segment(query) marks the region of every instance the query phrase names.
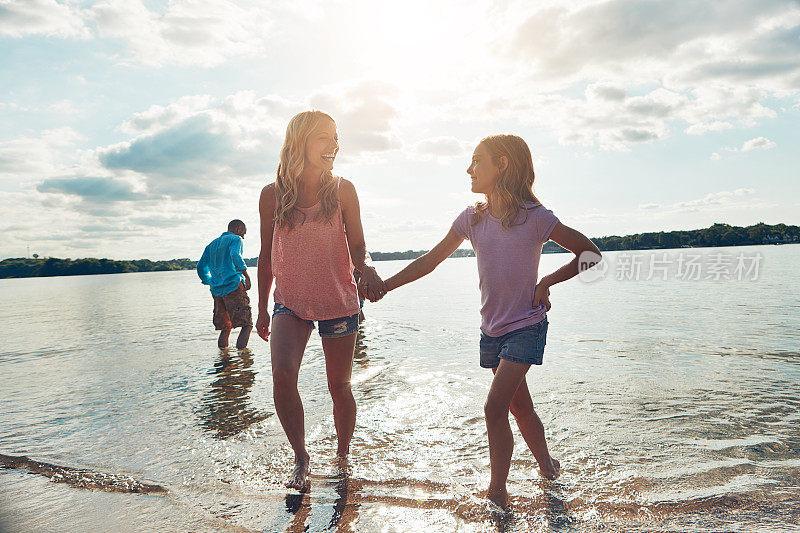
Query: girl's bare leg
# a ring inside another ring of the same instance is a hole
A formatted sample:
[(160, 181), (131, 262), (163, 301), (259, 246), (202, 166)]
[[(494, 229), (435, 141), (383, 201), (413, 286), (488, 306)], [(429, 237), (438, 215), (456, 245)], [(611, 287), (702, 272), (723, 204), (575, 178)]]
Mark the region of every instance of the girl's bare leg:
[(543, 424), (534, 409), (526, 380), (523, 378), (511, 402), (510, 411), (515, 418), (519, 429), (526, 443), (533, 454), (539, 465), (541, 476), (547, 479), (554, 479), (559, 476), (560, 463), (549, 455)]
[(333, 402), (334, 421), (337, 434), (337, 456), (344, 457), (348, 455), (351, 440), (354, 432), (356, 416), (356, 406), (351, 387), (351, 379), (356, 333), (343, 337), (322, 339), (323, 350), (325, 355), (328, 386)]
[(501, 359), (494, 376), (484, 408), (489, 442), (491, 477), (487, 498), (505, 509), (508, 497), (506, 487), (514, 443), (509, 421), (509, 411), (512, 400), (530, 365)]
[(274, 403), (278, 417), (295, 454), (295, 465), (292, 473), (286, 483), (286, 487), (301, 490), (306, 489), (309, 467), (309, 457), (305, 445), (303, 405), (297, 387), (299, 370), (305, 348), (311, 333), (311, 327), (305, 322), (293, 316), (284, 314), (275, 316), (272, 321), (272, 331), (270, 339)]

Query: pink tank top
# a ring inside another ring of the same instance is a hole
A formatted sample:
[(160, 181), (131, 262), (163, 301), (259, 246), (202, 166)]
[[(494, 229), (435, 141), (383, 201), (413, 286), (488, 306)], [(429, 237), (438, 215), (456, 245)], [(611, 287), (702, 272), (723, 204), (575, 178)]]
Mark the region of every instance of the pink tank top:
[(271, 258), (273, 274), (275, 278), (274, 301), (287, 307), (303, 320), (325, 320), (351, 316), (360, 312), (356, 283), (353, 277), (353, 266), (346, 237), (340, 202), (336, 211), (329, 222), (317, 219), (323, 205), (319, 202), (310, 208), (296, 208), (295, 219), (297, 223), (290, 228), (286, 225), (274, 227)]

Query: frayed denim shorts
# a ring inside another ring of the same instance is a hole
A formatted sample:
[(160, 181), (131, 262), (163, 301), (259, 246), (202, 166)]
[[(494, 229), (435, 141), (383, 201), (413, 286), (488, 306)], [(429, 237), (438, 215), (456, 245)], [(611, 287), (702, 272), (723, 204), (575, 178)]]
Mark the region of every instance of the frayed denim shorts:
[[(359, 313), (350, 316), (318, 321), (319, 329), (319, 334), (321, 338), (336, 338), (343, 337), (357, 333), (359, 324)], [(312, 330), (315, 328), (314, 321), (303, 319), (298, 316), (290, 309), (279, 303), (275, 303), (273, 311), (273, 317), (280, 315), (290, 315), (309, 324)]]
[(500, 364), (500, 359), (505, 359), (514, 362), (532, 365), (541, 365), (542, 363), (548, 325), (546, 316), (542, 321), (514, 330), (499, 337), (491, 337), (482, 332), (480, 339), (480, 366), (484, 368), (495, 368)]

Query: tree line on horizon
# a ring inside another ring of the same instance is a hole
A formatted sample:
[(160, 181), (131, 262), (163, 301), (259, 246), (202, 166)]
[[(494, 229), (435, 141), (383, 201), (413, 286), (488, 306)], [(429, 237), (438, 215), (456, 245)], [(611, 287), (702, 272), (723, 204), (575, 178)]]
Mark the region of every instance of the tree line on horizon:
[(65, 259), (49, 257), (36, 259), (30, 258), (13, 258), (0, 261), (0, 278), (42, 277), (99, 274), (184, 270), (196, 268), (196, 262), (186, 258), (158, 261), (152, 261), (148, 259), (130, 260), (119, 260), (88, 258), (76, 259)]
[[(800, 242), (800, 226), (783, 224), (769, 225), (762, 223), (746, 227), (733, 226), (722, 223), (717, 223), (705, 229), (645, 233), (623, 236), (607, 236), (591, 239), (601, 251), (663, 249), (687, 247), (712, 247), (795, 243)], [(428, 250), (408, 251), (401, 252), (370, 252), (372, 259), (377, 261), (388, 260), (414, 259), (424, 254)], [(559, 253), (568, 251), (552, 241), (548, 241), (543, 247), (543, 253)], [(472, 249), (459, 249), (450, 257), (460, 257), (475, 256)]]
[[(718, 223), (707, 228), (695, 230), (645, 233), (625, 236), (608, 236), (591, 239), (601, 251), (638, 250), (691, 247), (708, 247), (800, 243), (800, 226), (784, 224), (770, 225), (762, 223), (746, 227)], [(132, 260), (120, 260), (85, 258), (72, 260), (49, 257), (45, 258), (11, 258), (0, 261), (0, 278), (40, 277), (161, 271), (187, 270), (196, 268), (196, 262), (186, 258), (156, 261), (146, 259)], [(416, 259), (428, 250), (408, 250), (401, 252), (370, 252), (374, 261)], [(543, 253), (558, 253), (567, 251), (550, 240), (543, 246)], [(472, 257), (475, 253), (470, 249), (459, 249), (449, 257)], [(247, 267), (257, 267), (258, 257), (244, 259)]]

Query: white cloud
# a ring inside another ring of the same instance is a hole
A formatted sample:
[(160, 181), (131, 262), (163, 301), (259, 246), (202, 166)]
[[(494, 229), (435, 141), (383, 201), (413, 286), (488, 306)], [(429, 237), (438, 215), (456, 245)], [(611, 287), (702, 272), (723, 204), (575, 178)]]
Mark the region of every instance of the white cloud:
[(421, 140), (408, 148), (411, 154), (423, 160), (427, 160), (432, 159), (444, 163), (448, 162), (454, 158), (465, 158), (472, 150), (475, 143), (471, 141), (464, 141), (452, 136), (439, 136)]
[(46, 112), (55, 114), (70, 115), (76, 114), (80, 111), (75, 105), (73, 101), (67, 99), (63, 99), (46, 106), (44, 109)]
[(17, 102), (0, 102), (0, 111), (5, 110), (9, 110), (13, 112), (29, 112), (53, 114), (68, 115), (72, 115), (78, 113), (78, 109), (73, 101), (67, 99), (63, 99), (49, 104), (33, 105), (22, 105)]
[(741, 188), (731, 191), (722, 191), (715, 193), (710, 193), (701, 198), (688, 201), (678, 202), (667, 207), (668, 212), (694, 211), (712, 206), (734, 207), (738, 208), (750, 203), (749, 199), (755, 194), (755, 190), (748, 188)]
[(705, 124), (728, 121), (740, 126), (754, 126), (758, 119), (773, 118), (778, 116), (774, 110), (763, 105), (761, 101), (767, 97), (768, 93), (764, 90), (752, 87), (726, 87), (710, 84), (692, 88), (690, 92), (694, 105), (681, 117), (691, 124)]
[[(213, 200), (172, 202), (168, 201), (151, 202), (139, 200), (134, 207), (126, 202), (103, 205), (88, 204), (77, 195), (48, 194), (34, 190), (14, 193), (0, 192), (0, 209), (5, 214), (0, 225), (0, 258), (25, 256), (29, 245), (31, 253), (37, 253), (41, 256), (66, 257), (107, 257), (125, 259), (141, 258), (164, 259), (189, 256), (197, 259), (205, 243), (225, 229), (223, 224), (235, 216), (254, 222), (256, 201), (252, 201), (252, 209), (248, 209), (242, 199), (230, 193), (229, 198), (235, 198), (234, 202)], [(186, 234), (176, 244), (175, 231), (182, 231)], [(246, 251), (255, 254), (254, 248)]]
[(755, 125), (760, 119), (776, 117), (777, 113), (760, 102), (768, 93), (755, 88), (698, 87), (688, 91), (675, 91), (660, 87), (635, 95), (624, 94), (620, 87), (607, 84), (591, 84), (586, 87), (583, 97), (569, 96), (559, 93), (533, 93), (517, 95), (514, 91), (505, 96), (481, 93), (463, 97), (454, 92), (450, 102), (437, 104), (440, 119), (453, 116), (464, 117), (462, 121), (477, 122), (518, 121), (547, 127), (556, 134), (560, 143), (566, 145), (574, 144), (606, 150), (627, 151), (633, 145), (658, 141), (669, 137), (677, 124), (689, 123), (686, 133), (697, 134)]
[(23, 192), (0, 192), (0, 208), (4, 215), (0, 224), (0, 258), (11, 257), (23, 257), (27, 252), (27, 246), (31, 245), (31, 253), (37, 253), (43, 256), (56, 254), (52, 250), (58, 248), (59, 252), (65, 252), (67, 246), (61, 247), (76, 236), (74, 231), (65, 229), (80, 215), (66, 207), (69, 201), (42, 205), (43, 195), (29, 191)]
[[(290, 117), (306, 107), (302, 103), (289, 101), (273, 95), (259, 97), (252, 91), (241, 91), (219, 100), (207, 95), (190, 95), (182, 97), (166, 105), (154, 105), (142, 112), (135, 113), (121, 124), (117, 130), (133, 135), (130, 139), (91, 151), (101, 173), (118, 177), (133, 176), (143, 180), (148, 198), (162, 198), (178, 200), (190, 198), (210, 198), (226, 186), (265, 179), (274, 172), (286, 125)], [(78, 178), (92, 178), (99, 172), (86, 170)]]
[[(775, 147), (776, 143), (764, 137), (757, 137), (744, 142), (741, 147), (733, 147), (727, 146), (723, 149), (726, 151), (735, 153), (740, 152), (746, 152), (754, 150), (768, 150)], [(718, 155), (717, 159), (719, 159)]]
[(685, 131), (686, 133), (692, 135), (702, 135), (710, 131), (723, 131), (733, 129), (735, 126), (729, 122), (716, 120), (706, 123), (701, 122), (688, 127)]
[(141, 0), (106, 0), (82, 9), (74, 0), (0, 0), (0, 36), (19, 38), (31, 35), (43, 35), (64, 38), (106, 38), (120, 40), (126, 52), (115, 57), (123, 62), (158, 67), (168, 65), (193, 65), (207, 67), (218, 65), (233, 57), (251, 56), (267, 51), (265, 43), (275, 30), (273, 22), (279, 9), (300, 19), (308, 15), (309, 9), (298, 9), (290, 3), (276, 0), (268, 3), (255, 0), (177, 0), (147, 5)]
[(640, 96), (607, 98), (598, 100), (596, 87), (588, 87), (585, 99), (565, 97), (554, 95), (533, 99), (529, 105), (531, 121), (548, 126), (554, 130), (562, 144), (576, 144), (614, 150), (627, 150), (631, 144), (649, 143), (669, 136), (669, 124), (684, 112), (692, 103), (683, 95), (660, 88)]
[[(272, 95), (259, 97), (252, 91), (241, 91), (219, 100), (207, 95), (184, 96), (166, 105), (154, 105), (142, 112), (135, 113), (118, 127), (119, 131), (132, 135), (128, 140), (86, 151), (81, 164), (70, 168), (58, 167), (54, 160), (46, 159), (47, 165), (38, 168), (39, 192), (54, 195), (68, 195), (83, 199), (79, 208), (99, 210), (101, 205), (134, 200), (165, 201), (215, 197), (223, 188), (267, 179), (276, 169), (278, 154), (289, 118), (309, 106)], [(382, 84), (363, 82), (339, 91), (333, 90), (317, 93), (312, 100), (334, 109), (342, 140), (344, 154), (360, 155), (391, 150), (399, 146), (392, 122), (397, 113), (391, 99), (393, 88)], [(42, 160), (50, 145), (38, 143), (39, 157), (25, 157), (31, 154), (15, 149), (17, 143), (26, 146), (30, 139), (8, 143), (8, 164)], [(0, 145), (0, 172), (3, 168), (3, 145)]]
[(32, 35), (43, 35), (67, 38), (85, 38), (90, 37), (90, 32), (84, 21), (84, 17), (79, 8), (69, 3), (60, 3), (53, 0), (0, 0), (0, 35), (16, 38)]
[[(277, 131), (275, 124), (286, 119), (272, 116), (269, 108), (250, 95), (234, 95), (220, 103), (203, 97), (183, 98), (168, 106), (154, 107), (124, 123), (124, 129), (129, 132), (138, 128), (144, 132), (127, 141), (96, 149), (97, 158), (104, 168), (114, 173), (133, 172), (144, 176), (150, 194), (175, 198), (206, 197), (213, 195), (224, 185), (271, 174), (274, 170), (281, 140), (281, 132)], [(238, 108), (231, 104), (231, 98), (239, 100), (247, 109)]]
[[(632, 145), (663, 140), (678, 126), (687, 134), (697, 135), (757, 125), (758, 121), (778, 116), (766, 103), (767, 98), (796, 96), (800, 80), (800, 5), (778, 0), (740, 0), (733, 4), (719, 0), (691, 0), (677, 3), (667, 0), (621, 0), (599, 1), (592, 0), (569, 4), (558, 2), (535, 3), (511, 2), (504, 17), (516, 29), (500, 38), (496, 46), (498, 70), (509, 60), (515, 67), (492, 83), (494, 95), (470, 95), (471, 103), (455, 91), (451, 99), (461, 101), (444, 107), (461, 108), (461, 114), (487, 120), (492, 118), (517, 119), (552, 128), (562, 144), (576, 144), (614, 150), (628, 150)], [(585, 85), (583, 98), (575, 97), (575, 90)]]
[(122, 40), (127, 47), (130, 61), (152, 66), (163, 66), (168, 64), (208, 66), (219, 65), (231, 57), (256, 54), (264, 51), (265, 38), (271, 29), (272, 16), (264, 3), (254, 1), (236, 2), (221, 0), (181, 0), (168, 2), (164, 13), (148, 9), (141, 0), (108, 0), (91, 7), (92, 16), (100, 36)]
[(39, 192), (48, 193), (48, 192), (76, 196), (89, 203), (107, 204), (123, 201), (132, 201), (146, 199), (147, 195), (142, 190), (141, 184), (120, 178), (96, 177), (63, 177), (46, 179), (36, 187)]
[(586, 92), (587, 99), (592, 100), (599, 100), (622, 101), (626, 96), (626, 88), (616, 83), (597, 82), (588, 85)]
[[(690, 214), (711, 220), (715, 217), (729, 219), (732, 214), (738, 214), (744, 211), (756, 211), (771, 207), (773, 205), (756, 197), (756, 191), (751, 188), (739, 188), (734, 190), (722, 191), (707, 194), (699, 198), (666, 204), (645, 203), (638, 206), (640, 211), (644, 211), (648, 220), (658, 220), (669, 221), (674, 224), (676, 219)], [(606, 213), (602, 216), (610, 220), (615, 217), (622, 218), (630, 218), (628, 213), (623, 211), (616, 214)], [(595, 213), (594, 219), (601, 215)]]
[(209, 107), (214, 98), (209, 95), (188, 95), (180, 98), (176, 101), (166, 106), (154, 105), (145, 111), (134, 114), (117, 128), (124, 133), (131, 134), (152, 133), (174, 125), (194, 114)]
[(317, 93), (310, 98), (310, 105), (328, 113), (336, 120), (340, 141), (345, 158), (356, 156), (372, 152), (381, 152), (401, 148), (402, 144), (394, 127), (394, 122), (400, 113), (394, 100), (398, 89), (394, 85), (375, 81), (363, 81), (352, 85), (336, 88), (330, 88)]
[(601, 221), (603, 228), (617, 228), (610, 233), (607, 229), (598, 231), (595, 235), (621, 235), (653, 231), (671, 231), (679, 229), (706, 227), (716, 222), (723, 221), (739, 225), (748, 225), (764, 219), (763, 212), (774, 209), (776, 205), (758, 197), (755, 190), (751, 188), (739, 188), (737, 189), (710, 193), (698, 198), (666, 204), (644, 203), (639, 205), (637, 210), (621, 210), (609, 211), (593, 208), (574, 213), (561, 212), (560, 216), (582, 226), (596, 225)]
[(65, 160), (73, 159), (76, 143), (83, 137), (74, 130), (68, 127), (42, 131), (38, 136), (25, 136), (5, 142), (0, 142), (0, 178), (21, 182), (41, 179), (55, 174), (63, 168)]
[(741, 151), (744, 152), (755, 150), (768, 150), (774, 148), (776, 145), (776, 143), (764, 137), (758, 137), (744, 142), (741, 148)]
[[(523, 21), (505, 44), (505, 52), (534, 70), (538, 77), (563, 80), (567, 84), (579, 79), (606, 78), (654, 82), (667, 76), (673, 82), (695, 83), (699, 80), (724, 80), (731, 84), (777, 76), (788, 80), (800, 71), (796, 40), (797, 4), (778, 0), (740, 0), (733, 4), (720, 0), (690, 0), (677, 3), (669, 0), (611, 0), (585, 3), (567, 7), (537, 7), (525, 14), (517, 14)], [(776, 51), (781, 53), (777, 62)]]

